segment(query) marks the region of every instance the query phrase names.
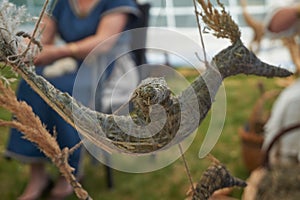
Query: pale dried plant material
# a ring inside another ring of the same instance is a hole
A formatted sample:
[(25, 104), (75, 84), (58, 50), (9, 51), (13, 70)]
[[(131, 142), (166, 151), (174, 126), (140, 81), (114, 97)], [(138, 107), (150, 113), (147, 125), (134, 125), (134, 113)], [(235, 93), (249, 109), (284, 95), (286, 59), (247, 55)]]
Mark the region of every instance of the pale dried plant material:
[(203, 10), (203, 11), (198, 14), (202, 17), (202, 19), (208, 27), (210, 29), (214, 31), (213, 34), (214, 35), (218, 38), (225, 38), (230, 39), (232, 43), (234, 43), (238, 40), (240, 39), (241, 33), (238, 26), (234, 21), (230, 15), (230, 14), (225, 11), (225, 8), (223, 4), (218, 0), (217, 1), (217, 2), (221, 9), (221, 11), (220, 11), (213, 6), (209, 0), (208, 1), (202, 0), (197, 0), (198, 2), (201, 6)]
[(24, 138), (32, 142), (38, 146), (40, 150), (44, 152), (45, 155), (51, 159), (54, 164), (58, 167), (60, 171), (67, 179), (73, 187), (76, 194), (79, 199), (85, 199), (83, 200), (91, 199), (86, 191), (82, 187), (73, 174), (74, 169), (68, 164), (68, 158), (70, 154), (75, 150), (66, 148), (61, 150), (57, 143), (55, 138), (50, 134), (37, 116), (33, 112), (30, 106), (25, 102), (19, 102), (16, 98), (15, 94), (10, 88), (5, 86), (1, 80), (0, 82), (0, 105), (5, 109), (11, 112), (15, 117), (15, 119), (11, 121), (5, 121), (0, 119), (0, 126), (7, 126), (12, 127), (17, 129), (24, 134)]
[(264, 178), (268, 171), (267, 169), (263, 167), (260, 167), (251, 172), (251, 173), (248, 179), (247, 180), (247, 188), (246, 186), (243, 192), (242, 199), (243, 200), (256, 200), (257, 190), (258, 192), (258, 187), (262, 179)]
[[(26, 12), (26, 8), (24, 7), (17, 7), (13, 4), (8, 2), (7, 0), (3, 0), (0, 4), (0, 34), (1, 38), (0, 43), (0, 61), (6, 61), (7, 59), (10, 55), (13, 55), (17, 52), (15, 52), (19, 45), (18, 44), (19, 41), (17, 37), (14, 37), (15, 33), (16, 35), (17, 30), (24, 19), (28, 18)], [(16, 80), (17, 79), (11, 78), (7, 78), (7, 74), (4, 74), (3, 70), (1, 70), (0, 75), (0, 79), (5, 82), (6, 85), (8, 85), (12, 82)], [(0, 66), (2, 68), (4, 68), (4, 66)], [(9, 74), (9, 70), (7, 70), (8, 72)]]
[[(34, 18), (29, 15), (25, 6), (17, 7), (15, 4), (11, 3), (7, 0), (0, 1), (0, 35), (1, 39), (0, 42), (0, 62), (7, 62), (7, 60), (13, 61), (20, 54), (18, 53), (24, 52), (28, 45), (24, 42), (24, 38), (29, 36), (29, 34), (19, 30), (21, 25), (27, 22), (31, 22), (35, 21)], [(13, 82), (17, 80), (17, 74), (9, 68), (2, 70), (5, 66), (5, 65), (0, 66), (1, 70), (0, 75), (0, 79), (4, 81), (8, 85)], [(31, 52), (37, 52), (34, 47)], [(35, 38), (35, 44), (39, 43)], [(33, 54), (27, 55), (32, 58)]]
[(0, 29), (1, 39), (0, 44), (1, 52), (0, 57), (2, 61), (8, 57), (9, 55), (13, 55), (16, 54), (16, 49), (18, 49), (18, 40), (15, 36), (20, 25), (22, 23), (24, 19), (28, 18), (25, 7), (18, 7), (15, 5), (6, 0), (3, 0), (0, 4)]
[[(12, 61), (10, 64), (15, 71), (19, 73), (30, 86), (67, 122), (77, 129), (84, 137), (96, 145), (109, 152), (114, 151), (125, 153), (143, 154), (166, 148), (180, 142), (188, 136), (195, 130), (205, 117), (209, 111), (216, 94), (224, 78), (241, 73), (270, 77), (278, 76), (283, 78), (292, 74), (285, 69), (272, 66), (262, 62), (251, 52), (246, 48), (240, 40), (240, 31), (229, 15), (221, 4), (222, 11), (220, 14), (209, 2), (207, 6), (202, 0), (201, 5), (207, 14), (205, 22), (209, 27), (214, 29), (218, 37), (225, 37), (232, 40), (233, 44), (213, 57), (210, 67), (187, 88), (179, 96), (173, 96), (165, 81), (161, 78), (150, 78), (142, 82), (135, 91), (132, 100), (135, 108), (131, 115), (122, 116), (110, 115), (94, 111), (82, 105), (69, 95), (58, 90), (42, 77), (37, 75), (30, 67), (30, 63), (24, 63), (20, 58), (18, 63)], [(149, 124), (150, 118), (149, 113), (150, 107), (156, 104), (161, 106), (165, 109), (166, 117), (166, 123), (155, 135), (145, 136), (145, 130), (144, 126)], [(199, 116), (190, 116), (194, 113), (195, 107), (189, 106), (182, 108), (179, 102), (191, 102), (199, 107)], [(130, 131), (130, 135), (119, 126), (125, 127)], [(8, 48), (12, 48), (8, 43)], [(133, 129), (133, 125), (138, 127)]]
[(254, 34), (252, 39), (250, 42), (250, 47), (249, 45), (250, 50), (254, 51), (255, 53), (259, 52), (261, 44), (261, 42), (265, 34), (265, 28), (263, 23), (259, 21), (254, 19), (247, 11), (247, 1), (245, 0), (241, 0), (242, 12), (245, 21), (249, 27), (251, 27), (254, 32)]
[(19, 37), (18, 38), (18, 34), (21, 24), (34, 21), (34, 18), (29, 15), (27, 10), (25, 6), (22, 6), (18, 7), (14, 4), (10, 2), (7, 0), (3, 0), (0, 4), (0, 33), (1, 37), (0, 44), (0, 61), (5, 61), (12, 55), (18, 55), (19, 52), (23, 52), (27, 47), (26, 43), (22, 41), (24, 39)]

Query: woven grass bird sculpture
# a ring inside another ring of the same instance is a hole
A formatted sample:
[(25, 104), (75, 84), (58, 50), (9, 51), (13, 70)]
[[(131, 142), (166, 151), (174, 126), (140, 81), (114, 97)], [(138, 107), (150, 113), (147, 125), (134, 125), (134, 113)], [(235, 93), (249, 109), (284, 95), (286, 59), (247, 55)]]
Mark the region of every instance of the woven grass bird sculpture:
[[(0, 29), (1, 45), (0, 51), (1, 59), (6, 61), (12, 68), (16, 72), (21, 75), (24, 80), (66, 121), (77, 129), (83, 137), (98, 146), (108, 151), (114, 151), (133, 154), (145, 154), (164, 149), (172, 145), (179, 143), (192, 133), (201, 123), (210, 109), (218, 89), (225, 78), (239, 74), (243, 74), (270, 77), (287, 77), (293, 73), (285, 69), (269, 65), (261, 61), (250, 51), (245, 47), (240, 38), (240, 32), (239, 28), (226, 11), (223, 5), (218, 0), (218, 4), (221, 9), (217, 9), (208, 1), (197, 0), (203, 10), (198, 14), (216, 37), (230, 39), (231, 45), (214, 56), (203, 74), (196, 78), (181, 94), (174, 96), (163, 78), (149, 78), (145, 80), (138, 86), (133, 94), (131, 99), (134, 109), (130, 114), (121, 116), (97, 112), (86, 107), (81, 104), (69, 95), (58, 90), (42, 77), (37, 75), (30, 65), (22, 61), (22, 57), (18, 56), (17, 45), (11, 42), (12, 34), (3, 29)], [(164, 124), (161, 124), (161, 120), (155, 120), (155, 106), (162, 108), (165, 119)], [(156, 129), (153, 133), (153, 127), (161, 127)]]

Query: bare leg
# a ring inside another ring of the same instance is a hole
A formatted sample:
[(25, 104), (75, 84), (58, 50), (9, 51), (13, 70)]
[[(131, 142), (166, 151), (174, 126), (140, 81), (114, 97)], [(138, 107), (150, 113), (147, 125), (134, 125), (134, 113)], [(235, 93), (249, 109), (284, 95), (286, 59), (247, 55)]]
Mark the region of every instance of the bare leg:
[(44, 190), (47, 186), (48, 182), (48, 178), (47, 173), (46, 173), (44, 164), (40, 163), (32, 163), (34, 164), (30, 164), (30, 174), (29, 181), (22, 195), (18, 197), (18, 200), (31, 200), (38, 199), (42, 194)]
[(50, 198), (48, 199), (54, 199), (56, 200), (63, 199), (68, 196), (72, 194), (73, 193), (73, 189), (72, 187), (63, 176), (60, 176), (57, 181), (54, 187), (51, 191)]

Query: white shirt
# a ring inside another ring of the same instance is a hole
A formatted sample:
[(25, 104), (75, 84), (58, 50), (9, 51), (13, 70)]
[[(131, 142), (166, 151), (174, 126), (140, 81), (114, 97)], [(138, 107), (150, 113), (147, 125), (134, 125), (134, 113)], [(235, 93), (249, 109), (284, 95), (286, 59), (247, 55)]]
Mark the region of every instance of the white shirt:
[[(271, 116), (266, 125), (265, 126), (265, 138), (263, 146), (264, 149), (269, 145), (271, 141), (279, 131), (290, 126), (300, 122), (300, 78), (294, 84), (286, 88), (280, 95), (277, 99), (273, 106)], [(277, 149), (282, 157), (290, 157), (290, 156), (298, 158), (298, 163), (300, 160), (300, 128), (295, 130), (291, 131), (282, 137), (281, 137), (279, 145), (273, 148)]]

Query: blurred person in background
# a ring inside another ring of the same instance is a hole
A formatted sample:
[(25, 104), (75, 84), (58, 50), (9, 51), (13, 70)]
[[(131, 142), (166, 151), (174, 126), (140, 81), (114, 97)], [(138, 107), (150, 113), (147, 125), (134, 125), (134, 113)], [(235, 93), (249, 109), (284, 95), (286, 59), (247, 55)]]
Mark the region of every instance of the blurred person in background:
[[(112, 36), (127, 30), (136, 19), (138, 15), (138, 11), (135, 2), (131, 0), (59, 0), (50, 2), (51, 11), (44, 16), (41, 26), (42, 33), (41, 42), (43, 45), (43, 49), (34, 60), (37, 74), (42, 75), (57, 88), (72, 95), (73, 85), (76, 78), (77, 71), (85, 58), (98, 44), (106, 40)], [(10, 135), (5, 155), (10, 158), (14, 158), (30, 165), (30, 175), (28, 183), (22, 195), (17, 198), (20, 200), (30, 200), (39, 199), (43, 192), (49, 186), (49, 176), (45, 168), (45, 161), (48, 161), (44, 154), (32, 143), (23, 138), (21, 133), (12, 128)], [(25, 101), (32, 107), (34, 112), (38, 115), (49, 131), (55, 129), (57, 133), (57, 140), (61, 148), (68, 147), (70, 148), (80, 142), (80, 138), (76, 130), (68, 124), (54, 111), (28, 86), (24, 80), (21, 80), (17, 94), (19, 100)], [(50, 192), (50, 199), (61, 199), (73, 193), (73, 189), (64, 177), (60, 176)], [(106, 80), (110, 80), (114, 81), (121, 77), (120, 71), (125, 72), (135, 67), (131, 57), (125, 55), (123, 59), (127, 60), (126, 64), (119, 66), (120, 62), (111, 63), (109, 72), (106, 76)], [(104, 47), (96, 50), (99, 55), (105, 55), (110, 53), (113, 47), (119, 48), (128, 46), (130, 42), (129, 38), (121, 35)], [(69, 158), (69, 164), (75, 169), (74, 173), (79, 179), (82, 156), (82, 148), (75, 151)], [(128, 84), (137, 85), (137, 78), (134, 73), (127, 78)], [(57, 46), (55, 40), (57, 34), (65, 43)], [(82, 85), (88, 87), (91, 85), (85, 82), (90, 80), (82, 80)], [(106, 67), (98, 64), (98, 68)], [(83, 94), (86, 88), (82, 88)], [(106, 93), (112, 93), (108, 89)], [(83, 102), (85, 105), (89, 102)]]
[(268, 0), (271, 1), (267, 4), (271, 6), (272, 7), (268, 11), (265, 21), (266, 32), (268, 37), (275, 38), (288, 37), (292, 35), (300, 33), (300, 1), (298, 0), (287, 0), (283, 1), (275, 0)]
[[(266, 149), (275, 136), (283, 129), (295, 124), (300, 123), (300, 81), (298, 78), (294, 83), (283, 90), (283, 91), (277, 99), (272, 108), (271, 116), (266, 125), (265, 126), (265, 137), (263, 147), (263, 149)], [(300, 33), (300, 0), (288, 0), (286, 1), (271, 1), (272, 8), (267, 15), (265, 24), (267, 36), (271, 38), (277, 38), (289, 37)], [(300, 158), (300, 129), (297, 129), (285, 134), (273, 148), (270, 152), (270, 160), (271, 164), (299, 164)]]
[[(277, 134), (282, 130), (289, 127), (300, 123), (300, 79), (299, 79), (291, 85), (284, 89), (274, 103), (273, 108), (272, 106), (271, 116), (265, 126), (265, 137), (263, 145), (263, 148), (266, 149)], [(270, 152), (270, 164), (275, 165), (279, 164), (290, 165), (299, 164), (300, 160), (300, 129), (295, 129), (285, 134), (272, 148)]]

